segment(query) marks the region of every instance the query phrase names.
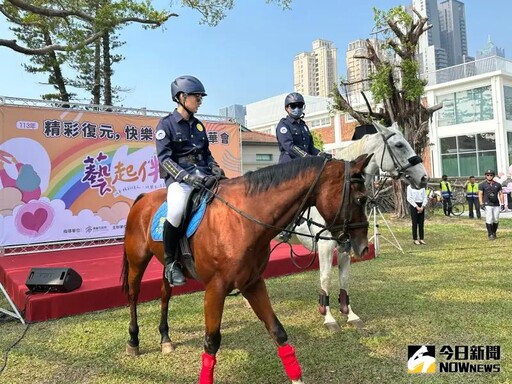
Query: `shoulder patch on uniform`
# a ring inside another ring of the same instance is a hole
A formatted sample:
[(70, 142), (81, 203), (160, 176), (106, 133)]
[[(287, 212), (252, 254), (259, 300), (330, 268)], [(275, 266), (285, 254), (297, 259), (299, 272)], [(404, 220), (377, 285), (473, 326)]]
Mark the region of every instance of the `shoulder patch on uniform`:
[(198, 131), (202, 132), (204, 128), (202, 124), (201, 123), (197, 123), (197, 127), (196, 125)]
[(158, 130), (156, 133), (156, 138), (157, 140), (161, 140), (161, 139), (165, 138), (166, 134), (164, 130)]
[(280, 128), (280, 133), (284, 134), (288, 132), (287, 128), (284, 126)]

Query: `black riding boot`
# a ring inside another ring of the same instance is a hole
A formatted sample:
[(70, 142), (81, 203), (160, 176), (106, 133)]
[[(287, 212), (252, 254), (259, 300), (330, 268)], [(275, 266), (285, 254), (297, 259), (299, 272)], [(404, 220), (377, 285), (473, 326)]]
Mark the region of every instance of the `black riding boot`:
[(493, 232), (493, 224), (487, 224), (486, 222), (486, 226), (488, 233), (489, 240), (494, 240), (495, 238), (495, 236)]
[(498, 228), (498, 224), (500, 223), (493, 223), (492, 226), (493, 226), (492, 229), (494, 236), (495, 237), (496, 237), (496, 233)]
[(164, 274), (171, 286), (180, 286), (185, 284), (185, 278), (179, 264), (176, 259), (176, 253), (180, 234), (178, 228), (175, 228), (171, 223), (166, 220), (163, 227), (163, 238), (165, 254), (165, 267)]

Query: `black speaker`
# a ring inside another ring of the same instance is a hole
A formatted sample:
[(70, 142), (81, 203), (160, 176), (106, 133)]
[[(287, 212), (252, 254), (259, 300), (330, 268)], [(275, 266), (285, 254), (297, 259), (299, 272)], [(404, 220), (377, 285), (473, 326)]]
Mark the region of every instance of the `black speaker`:
[(77, 272), (70, 268), (62, 267), (64, 268), (32, 268), (26, 281), (27, 288), (32, 292), (70, 292), (80, 287), (82, 283), (82, 278)]

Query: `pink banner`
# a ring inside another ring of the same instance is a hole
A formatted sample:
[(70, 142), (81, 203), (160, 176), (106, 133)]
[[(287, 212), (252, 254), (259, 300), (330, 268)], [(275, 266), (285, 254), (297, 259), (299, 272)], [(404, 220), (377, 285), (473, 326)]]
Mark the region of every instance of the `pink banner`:
[[(139, 194), (165, 187), (158, 175), (158, 163), (155, 152), (154, 133), (160, 117), (154, 117), (62, 109), (10, 106), (2, 105), (0, 109), (0, 196), (0, 246), (6, 247), (11, 246), (72, 240), (123, 237), (126, 218), (132, 202)], [(225, 170), (229, 178), (241, 175), (240, 133), (239, 125), (205, 121), (213, 155)]]

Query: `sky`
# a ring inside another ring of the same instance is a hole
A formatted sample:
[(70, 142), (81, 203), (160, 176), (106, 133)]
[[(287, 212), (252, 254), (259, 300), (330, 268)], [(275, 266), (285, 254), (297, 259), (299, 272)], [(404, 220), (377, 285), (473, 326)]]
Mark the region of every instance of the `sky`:
[[(374, 26), (372, 6), (385, 11), (397, 5), (409, 5), (411, 1), (391, 0), (320, 0), (293, 0), (290, 10), (283, 10), (275, 4), (268, 4), (263, 0), (235, 0), (235, 6), (216, 27), (201, 25), (199, 13), (175, 5), (169, 8), (170, 1), (157, 0), (152, 2), (156, 9), (170, 9), (181, 16), (169, 19), (164, 28), (145, 30), (139, 25), (131, 25), (122, 30), (120, 38), (127, 42), (119, 51), (126, 59), (114, 67), (113, 84), (127, 90), (118, 104), (125, 107), (142, 108), (161, 111), (171, 111), (175, 106), (170, 97), (170, 84), (175, 77), (187, 74), (195, 76), (202, 81), (208, 94), (199, 110), (199, 114), (218, 115), (221, 108), (235, 104), (246, 104), (293, 91), (293, 58), (299, 53), (312, 50), (312, 42), (317, 39), (332, 41), (338, 50), (339, 76), (346, 76), (345, 55), (349, 42), (370, 37)], [(469, 56), (475, 56), (477, 50), (482, 49), (490, 36), (494, 44), (505, 49), (506, 58), (512, 58), (511, 0), (464, 0), (465, 7)], [(40, 99), (42, 94), (52, 91), (51, 87), (44, 84), (48, 77), (42, 74), (34, 75), (24, 71), (22, 64), (28, 62), (26, 56), (0, 46), (0, 96)], [(0, 15), (0, 39), (13, 38), (4, 19)], [(88, 102), (90, 96), (84, 95), (82, 102)]]

